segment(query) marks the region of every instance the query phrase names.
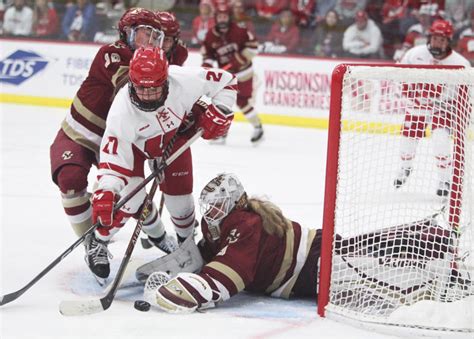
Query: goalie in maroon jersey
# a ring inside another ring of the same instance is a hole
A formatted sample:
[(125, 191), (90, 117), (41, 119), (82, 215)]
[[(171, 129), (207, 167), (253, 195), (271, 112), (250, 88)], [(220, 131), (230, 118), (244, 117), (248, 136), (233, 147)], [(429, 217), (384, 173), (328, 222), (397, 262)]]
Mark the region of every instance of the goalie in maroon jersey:
[[(144, 296), (146, 300), (164, 310), (173, 313), (185, 313), (212, 307), (218, 302), (224, 301), (243, 290), (275, 297), (317, 297), (319, 264), (322, 236), (321, 230), (303, 228), (300, 224), (285, 217), (277, 206), (270, 202), (248, 197), (238, 178), (234, 174), (222, 173), (211, 180), (202, 190), (199, 201), (203, 218), (201, 224), (203, 238), (197, 246), (191, 241), (185, 242), (177, 251), (137, 268), (137, 278), (142, 281), (146, 280)], [(346, 238), (336, 236), (336, 254), (333, 260), (333, 276), (338, 277), (331, 288), (347, 298), (353, 291), (345, 290), (349, 281), (366, 283), (379, 285), (387, 292), (386, 299), (393, 298), (391, 290), (397, 290), (405, 299), (424, 292), (429, 297), (436, 276), (440, 276), (440, 271), (447, 268), (452, 272), (447, 274), (449, 284), (456, 284), (459, 291), (457, 299), (474, 293), (474, 287), (470, 281), (462, 278), (458, 269), (450, 269), (456, 234), (439, 226), (433, 215), (423, 220), (408, 224), (391, 227), (358, 236)], [(401, 270), (410, 278), (405, 281), (394, 281), (392, 272)], [(384, 298), (382, 292), (376, 298)]]
[(251, 142), (255, 143), (261, 140), (263, 136), (263, 130), (261, 122), (253, 105), (253, 76), (252, 59), (257, 53), (258, 43), (255, 37), (248, 29), (240, 27), (231, 20), (231, 14), (229, 6), (225, 3), (221, 3), (216, 6), (215, 13), (215, 26), (207, 32), (206, 36), (201, 49), (203, 57), (203, 67), (212, 67), (215, 61), (220, 69), (222, 68), (237, 76), (239, 89), (237, 100), (237, 105), (241, 110), (244, 115), (254, 128), (251, 138)]

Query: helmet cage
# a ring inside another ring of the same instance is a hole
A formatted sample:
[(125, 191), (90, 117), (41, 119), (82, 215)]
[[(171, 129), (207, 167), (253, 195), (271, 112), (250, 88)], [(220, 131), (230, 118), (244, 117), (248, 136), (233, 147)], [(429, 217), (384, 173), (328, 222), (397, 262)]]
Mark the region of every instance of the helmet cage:
[(208, 225), (209, 231), (213, 240), (218, 240), (220, 235), (220, 224), (225, 217), (233, 210), (245, 192), (243, 187), (238, 179), (234, 175), (223, 173), (214, 178), (205, 186), (200, 195), (199, 202), (201, 214)]
[[(129, 85), (129, 91), (130, 97), (132, 104), (141, 110), (147, 112), (153, 112), (162, 106), (163, 106), (166, 99), (168, 95), (169, 86), (168, 85), (168, 80), (162, 85), (162, 91), (161, 95), (159, 99), (148, 100), (144, 100), (140, 99), (138, 95), (134, 84), (130, 80)], [(150, 89), (157, 88), (159, 87), (148, 87)], [(151, 98), (155, 96), (150, 95)]]
[[(150, 37), (148, 42), (148, 46), (155, 47), (162, 47), (164, 39), (164, 35), (163, 31), (160, 30), (153, 27), (149, 25), (139, 25), (132, 27), (129, 34), (127, 39), (127, 43), (133, 51), (137, 48), (136, 45), (135, 41), (138, 29), (146, 29), (150, 30)], [(156, 39), (153, 38), (156, 36)]]

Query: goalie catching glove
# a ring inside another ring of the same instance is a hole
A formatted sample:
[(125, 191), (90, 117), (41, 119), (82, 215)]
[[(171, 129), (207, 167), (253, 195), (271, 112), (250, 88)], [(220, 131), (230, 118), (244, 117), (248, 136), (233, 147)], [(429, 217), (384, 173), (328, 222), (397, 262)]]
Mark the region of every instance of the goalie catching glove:
[(214, 307), (215, 303), (220, 300), (220, 293), (212, 278), (205, 278), (200, 275), (191, 273), (180, 273), (175, 278), (171, 279), (160, 286), (154, 282), (156, 279), (163, 281), (163, 278), (166, 274), (162, 272), (154, 272), (148, 279), (145, 288), (145, 299), (149, 302), (163, 310), (170, 313), (190, 313), (200, 309), (204, 309)]

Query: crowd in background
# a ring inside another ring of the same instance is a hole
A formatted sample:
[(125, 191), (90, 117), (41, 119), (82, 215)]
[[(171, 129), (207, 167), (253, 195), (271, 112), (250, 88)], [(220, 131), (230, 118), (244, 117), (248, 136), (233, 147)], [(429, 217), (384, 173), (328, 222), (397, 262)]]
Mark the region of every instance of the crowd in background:
[[(255, 0), (226, 0), (232, 9), (233, 20), (253, 32), (259, 41), (261, 52), (282, 54), (287, 53), (313, 55), (321, 57), (338, 58), (390, 59), (399, 60), (405, 51), (413, 46), (426, 43), (428, 30), (432, 21), (441, 18), (451, 21), (455, 30), (452, 46), (474, 64), (474, 0)], [(1, 36), (8, 36), (108, 43), (117, 39), (116, 23), (124, 11), (131, 6), (139, 6), (153, 8), (155, 2), (115, 0), (97, 1), (85, 0), (63, 1), (39, 0), (0, 0)], [(206, 33), (214, 24), (213, 10), (218, 0), (177, 0), (171, 9), (179, 19), (181, 26), (181, 39), (191, 47), (199, 47)]]

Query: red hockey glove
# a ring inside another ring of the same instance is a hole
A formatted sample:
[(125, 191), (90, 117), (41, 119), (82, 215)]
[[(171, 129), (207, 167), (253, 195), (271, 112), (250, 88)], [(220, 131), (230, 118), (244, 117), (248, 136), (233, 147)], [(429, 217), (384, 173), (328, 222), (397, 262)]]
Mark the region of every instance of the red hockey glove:
[(92, 205), (93, 213), (92, 218), (94, 225), (98, 220), (102, 226), (112, 226), (113, 220), (113, 209), (115, 202), (115, 194), (111, 191), (105, 191), (101, 189), (95, 191), (92, 198)]
[(205, 113), (200, 115), (198, 119), (198, 126), (203, 128), (204, 132), (202, 137), (207, 140), (211, 139), (215, 139), (226, 135), (229, 129), (234, 116), (233, 112), (225, 107), (221, 106), (217, 107), (213, 105), (209, 105)]

